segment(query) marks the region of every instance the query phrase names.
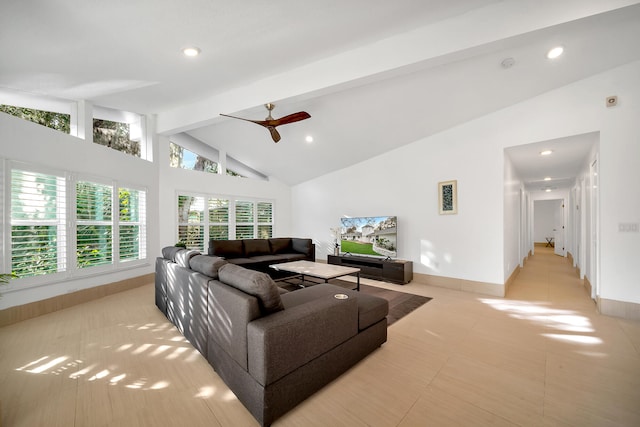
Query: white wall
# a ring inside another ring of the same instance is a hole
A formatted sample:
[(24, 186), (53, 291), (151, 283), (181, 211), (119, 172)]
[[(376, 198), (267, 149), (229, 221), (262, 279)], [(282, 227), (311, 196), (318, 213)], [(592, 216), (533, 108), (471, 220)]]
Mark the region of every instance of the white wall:
[[(141, 186), (147, 188), (147, 206), (150, 213), (148, 218), (147, 243), (148, 257), (153, 260), (158, 240), (157, 232), (159, 223), (157, 215), (158, 191), (157, 167), (153, 163), (50, 129), (0, 112), (0, 157), (9, 160), (22, 161), (40, 166), (102, 178), (110, 178), (129, 185)], [(27, 282), (18, 288), (14, 283), (2, 288), (3, 296), (0, 300), (0, 309), (28, 303), (75, 291), (135, 277), (153, 272), (153, 264), (151, 263), (127, 270), (79, 278), (70, 278), (62, 282), (30, 287)], [(8, 248), (2, 247), (3, 255), (8, 254)]]
[(526, 206), (523, 200), (525, 196), (523, 183), (516, 171), (510, 158), (505, 153), (504, 158), (504, 277), (508, 278), (513, 272), (522, 262), (526, 255), (527, 240), (524, 232), (526, 229), (522, 222), (523, 218), (522, 211)]
[[(330, 237), (329, 228), (338, 226), (340, 217), (345, 215), (354, 216), (398, 215), (398, 258), (412, 260), (414, 264), (414, 272), (501, 284), (503, 280), (502, 206), (503, 202), (503, 148), (483, 142), (481, 137), (470, 145), (466, 127), (460, 127), (451, 131), (402, 147), (384, 155), (305, 183), (293, 187), (294, 233), (309, 233), (318, 245), (317, 256), (324, 259), (329, 251)], [(458, 199), (458, 215), (438, 215), (437, 182), (457, 179)]]
[[(320, 246), (319, 257), (326, 256), (329, 239), (329, 228), (337, 225), (341, 215), (397, 215), (399, 232), (398, 258), (413, 260), (415, 272), (500, 284), (507, 278), (504, 248), (513, 248), (517, 233), (504, 231), (504, 181), (503, 148), (584, 133), (600, 131), (601, 242), (602, 262), (601, 266), (602, 296), (611, 299), (640, 303), (637, 281), (640, 276), (640, 254), (640, 233), (618, 233), (618, 222), (638, 222), (640, 213), (640, 120), (640, 62), (636, 62), (567, 86), (432, 136), (421, 139), (381, 156), (293, 187), (294, 234), (310, 234)], [(437, 212), (437, 181), (458, 179), (459, 215), (440, 216)], [(620, 102), (616, 108), (605, 108), (605, 96), (617, 94)]]

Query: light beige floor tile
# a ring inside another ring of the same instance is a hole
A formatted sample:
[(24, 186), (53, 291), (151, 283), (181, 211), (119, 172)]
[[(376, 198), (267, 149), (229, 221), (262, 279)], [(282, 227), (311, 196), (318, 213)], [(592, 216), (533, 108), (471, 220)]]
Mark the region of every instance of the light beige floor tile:
[(472, 359), (453, 355), (431, 384), (435, 392), (441, 391), (464, 402), (478, 407), (511, 422), (522, 425), (536, 425), (540, 423), (543, 417), (544, 387), (544, 381), (536, 380), (517, 375)]
[[(364, 280), (368, 284), (434, 298), (389, 328), (388, 342), (366, 359), (275, 422), (273, 426), (433, 426), (466, 425), (577, 426), (640, 426), (640, 323), (600, 315), (568, 260), (554, 255), (551, 249), (536, 248), (536, 255), (528, 260), (503, 299), (413, 283), (403, 286)], [(0, 329), (0, 404), (2, 408), (2, 426), (174, 426), (258, 426), (254, 419), (198, 353), (154, 306), (152, 283), (141, 287)]]
[(428, 426), (441, 427), (458, 426), (462, 427), (471, 426), (493, 426), (514, 427), (518, 425), (480, 408), (474, 405), (463, 401), (440, 390), (432, 388), (428, 388), (407, 414), (398, 426), (401, 427), (417, 427)]

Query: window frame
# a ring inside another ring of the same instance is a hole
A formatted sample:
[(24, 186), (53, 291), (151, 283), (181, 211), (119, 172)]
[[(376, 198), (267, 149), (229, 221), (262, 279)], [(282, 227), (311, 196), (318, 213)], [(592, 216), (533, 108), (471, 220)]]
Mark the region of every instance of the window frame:
[[(74, 205), (73, 219), (74, 223), (73, 230), (73, 245), (72, 252), (74, 260), (73, 264), (78, 273), (90, 270), (96, 271), (109, 270), (111, 266), (115, 264), (114, 253), (115, 246), (114, 207), (115, 203), (114, 186), (113, 181), (101, 179), (93, 177), (82, 176), (78, 176), (77, 179), (73, 179), (73, 195)], [(111, 228), (110, 255), (110, 261), (105, 263), (80, 267), (78, 260), (78, 231), (81, 226), (106, 226)], [(80, 219), (77, 215), (78, 206), (77, 189), (79, 183), (86, 183), (103, 186), (109, 189), (110, 193), (110, 219), (106, 220), (88, 219)]]
[[(134, 185), (128, 185), (120, 181), (115, 187), (118, 193), (118, 201), (116, 209), (116, 226), (118, 230), (114, 244), (117, 244), (118, 250), (115, 256), (116, 264), (122, 266), (138, 265), (146, 263), (147, 255), (147, 228), (148, 224), (147, 205), (148, 192), (146, 188)], [(123, 259), (121, 255), (121, 235), (120, 228), (124, 225), (139, 226), (138, 247), (138, 258), (129, 258)], [(120, 217), (120, 199), (119, 194), (122, 189), (138, 192), (138, 221), (123, 221)]]

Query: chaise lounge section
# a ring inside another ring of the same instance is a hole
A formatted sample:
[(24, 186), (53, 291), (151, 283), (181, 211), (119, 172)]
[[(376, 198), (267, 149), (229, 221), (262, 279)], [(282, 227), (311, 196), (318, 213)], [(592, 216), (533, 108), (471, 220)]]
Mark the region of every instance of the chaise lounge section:
[(162, 250), (163, 256), (156, 259), (156, 305), (208, 361), (218, 374), (261, 425), (268, 425), (344, 372), (386, 342), (388, 305), (387, 300), (328, 284), (321, 284), (290, 292), (280, 289), (267, 274), (242, 267), (215, 256), (202, 255), (195, 251), (169, 247)]

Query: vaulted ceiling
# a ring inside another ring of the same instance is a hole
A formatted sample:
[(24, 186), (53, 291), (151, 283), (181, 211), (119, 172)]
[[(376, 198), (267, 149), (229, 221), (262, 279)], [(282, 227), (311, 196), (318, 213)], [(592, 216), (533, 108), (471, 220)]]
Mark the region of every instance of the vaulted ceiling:
[[(25, 1), (3, 2), (0, 8), (0, 92), (42, 95), (63, 99), (84, 99), (101, 106), (157, 116), (158, 131), (166, 135), (185, 133), (282, 182), (293, 185), (364, 160), (467, 121), (606, 70), (640, 59), (640, 2), (620, 0), (576, 0), (559, 2), (551, 0), (396, 0), (306, 1), (152, 0), (93, 2), (77, 0)], [(274, 118), (305, 109), (312, 118), (278, 128), (283, 139), (275, 145), (265, 129), (250, 123), (222, 117), (222, 113), (263, 120), (266, 102), (275, 102)], [(547, 49), (562, 44), (566, 54), (552, 62), (545, 57)], [(202, 53), (193, 59), (182, 56), (181, 48), (196, 45)], [(502, 65), (506, 58), (513, 59), (511, 67)], [(311, 144), (305, 141), (308, 134), (315, 139)]]

